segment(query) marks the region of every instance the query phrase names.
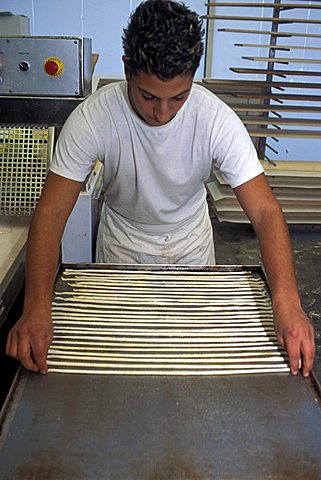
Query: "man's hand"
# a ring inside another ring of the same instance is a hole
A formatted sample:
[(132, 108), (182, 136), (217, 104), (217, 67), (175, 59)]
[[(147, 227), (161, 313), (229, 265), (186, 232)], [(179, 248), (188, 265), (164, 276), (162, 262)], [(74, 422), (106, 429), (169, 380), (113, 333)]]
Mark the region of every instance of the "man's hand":
[(283, 304), (281, 307), (274, 307), (274, 323), (275, 329), (279, 343), (286, 348), (288, 354), (291, 372), (292, 374), (296, 375), (302, 365), (302, 372), (304, 377), (308, 377), (312, 369), (315, 351), (314, 329), (301, 307)]
[(32, 312), (23, 315), (10, 332), (7, 339), (6, 354), (20, 361), (26, 369), (31, 370), (35, 372), (39, 371), (45, 375), (48, 370), (46, 360), (47, 353), (53, 337), (53, 329), (51, 317), (51, 311), (40, 314), (37, 312)]
[(51, 315), (51, 309), (52, 293), (59, 256), (61, 238), (65, 225), (80, 192), (82, 183), (65, 178), (49, 171), (43, 190), (32, 219), (27, 242), (24, 313), (18, 322), (8, 335), (6, 353), (21, 362), (26, 369), (47, 373), (46, 355), (53, 336), (53, 329)]
[(301, 360), (303, 376), (307, 377), (312, 369), (315, 350), (314, 335), (313, 328), (301, 307), (299, 294), (296, 281), (293, 253), (289, 231), (279, 204), (274, 196), (265, 176), (262, 174), (249, 181), (235, 188), (234, 191), (241, 205), (251, 222), (256, 232), (272, 298), (274, 314), (274, 324), (279, 343), (287, 349), (292, 374), (297, 374)]

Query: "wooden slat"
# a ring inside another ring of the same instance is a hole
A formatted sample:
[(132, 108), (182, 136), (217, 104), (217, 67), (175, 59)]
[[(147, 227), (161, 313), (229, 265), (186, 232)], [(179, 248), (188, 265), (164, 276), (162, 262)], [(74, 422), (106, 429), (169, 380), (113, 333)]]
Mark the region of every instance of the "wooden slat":
[(245, 116), (240, 116), (241, 121), (246, 125), (254, 124), (269, 125), (267, 124), (284, 125), (307, 126), (321, 126), (321, 119), (292, 118), (287, 118), (269, 117), (257, 115), (249, 115)]
[(316, 173), (319, 173), (321, 176), (321, 162), (305, 161), (289, 161), (283, 160), (275, 162), (273, 166), (270, 162), (265, 160), (261, 160), (262, 165), (267, 174), (275, 174), (280, 171), (282, 172), (286, 171), (290, 174), (294, 172), (300, 175), (303, 173), (311, 173), (311, 176), (315, 176)]
[(252, 85), (261, 87), (282, 88), (297, 88), (304, 89), (302, 88), (313, 89), (321, 89), (321, 83), (296, 82), (280, 81), (276, 81), (270, 82), (262, 80), (254, 80), (232, 79), (221, 79), (203, 78), (202, 83), (209, 85), (216, 85), (220, 87), (225, 85), (233, 87), (243, 86), (247, 86), (251, 87)]
[(221, 92), (227, 95), (231, 95), (236, 97), (254, 99), (263, 99), (292, 100), (307, 101), (311, 102), (316, 101), (321, 101), (321, 95), (309, 95), (291, 94), (275, 93), (267, 94), (269, 93), (263, 94), (259, 93), (235, 92), (236, 93), (230, 92)]
[(250, 56), (243, 56), (240, 58), (253, 61), (263, 62), (278, 63), (290, 64), (288, 63), (304, 63), (321, 64), (321, 60), (319, 59), (306, 59), (298, 58), (272, 57)]
[(307, 130), (292, 130), (272, 129), (262, 128), (256, 129), (248, 128), (248, 131), (251, 137), (264, 138), (272, 137), (281, 138), (308, 138), (312, 139), (321, 138), (321, 130), (315, 130), (311, 131)]
[[(313, 225), (316, 224), (321, 224), (321, 215), (317, 213), (312, 212), (306, 213), (291, 213), (283, 211), (286, 220), (288, 224), (304, 224), (302, 225), (309, 224)], [(237, 212), (217, 212), (216, 210), (216, 214), (219, 221), (222, 222), (224, 221), (234, 223), (242, 223), (246, 224), (249, 223), (248, 218), (243, 211)]]
[[(274, 194), (278, 199), (285, 199), (295, 201), (293, 200), (299, 201), (306, 202), (310, 200), (314, 202), (321, 202), (321, 182), (319, 187), (314, 188), (294, 187), (287, 186), (285, 187), (277, 187), (271, 186)], [(215, 180), (210, 182), (210, 184), (219, 185), (219, 190), (221, 195), (228, 198), (234, 193), (229, 185), (223, 185)], [(266, 319), (267, 325), (270, 320)]]
[(301, 9), (321, 9), (321, 5), (317, 4), (307, 4), (300, 3), (302, 4), (286, 3), (261, 3), (263, 2), (256, 3), (252, 3), (230, 2), (210, 2), (204, 5), (214, 7), (244, 7), (275, 8), (288, 8), (292, 9), (296, 8)]
[[(300, 188), (321, 189), (321, 162), (306, 161), (288, 161), (280, 159), (282, 160), (276, 161), (272, 164), (266, 160), (260, 160), (270, 185), (273, 187), (283, 187)], [(215, 170), (214, 173), (217, 180), (221, 185), (228, 185), (226, 181), (220, 172)]]
[(321, 20), (310, 19), (298, 18), (284, 18), (272, 17), (240, 16), (222, 15), (218, 15), (212, 14), (214, 15), (205, 15), (200, 18), (206, 19), (217, 20), (241, 21), (256, 21), (261, 22), (286, 23), (291, 24), (295, 23), (312, 24), (321, 24)]
[(298, 106), (294, 105), (274, 105), (252, 104), (246, 104), (229, 104), (230, 108), (231, 108), (236, 112), (240, 111), (267, 112), (300, 112), (313, 113), (317, 113), (321, 112), (321, 107)]
[(235, 33), (236, 33), (259, 34), (261, 34), (259, 35), (266, 34), (271, 36), (290, 37), (294, 37), (315, 38), (321, 38), (321, 34), (310, 34), (306, 33), (288, 32), (278, 32), (280, 31), (275, 32), (270, 30), (260, 30), (244, 29), (224, 28), (220, 28), (216, 30), (220, 32)]
[(264, 69), (248, 68), (234, 67), (230, 67), (230, 70), (236, 73), (248, 74), (249, 73), (256, 73), (277, 75), (296, 76), (321, 76), (321, 71), (315, 71), (287, 70), (275, 70), (277, 69), (270, 70)]
[(92, 56), (92, 74), (94, 73), (95, 67), (97, 63), (99, 58), (99, 54), (97, 53), (93, 53)]
[(287, 45), (278, 45), (260, 44), (254, 43), (256, 44), (246, 43), (234, 43), (234, 46), (243, 47), (244, 47), (267, 48), (273, 50), (282, 50), (289, 51), (294, 49), (297, 50), (297, 49), (304, 50), (313, 50), (320, 51), (321, 47), (317, 47), (301, 46), (297, 45), (293, 46)]

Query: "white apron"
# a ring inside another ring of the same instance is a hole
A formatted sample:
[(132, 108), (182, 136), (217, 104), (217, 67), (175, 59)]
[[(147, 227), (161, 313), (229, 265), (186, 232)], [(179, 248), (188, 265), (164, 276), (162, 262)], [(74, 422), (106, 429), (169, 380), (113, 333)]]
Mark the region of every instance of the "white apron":
[(104, 201), (97, 237), (96, 261), (104, 263), (139, 264), (174, 264), (197, 265), (215, 265), (215, 258), (213, 236), (211, 223), (206, 201), (201, 207), (190, 219), (175, 225), (155, 225), (151, 226), (143, 224), (132, 223), (120, 216), (107, 206)]

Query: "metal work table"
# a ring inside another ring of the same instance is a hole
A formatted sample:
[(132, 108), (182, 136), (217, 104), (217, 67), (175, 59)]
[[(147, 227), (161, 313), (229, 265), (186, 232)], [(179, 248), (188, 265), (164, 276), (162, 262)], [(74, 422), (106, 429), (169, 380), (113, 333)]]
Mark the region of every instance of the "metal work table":
[[(2, 405), (18, 365), (18, 363), (12, 359), (5, 356), (5, 346), (6, 338), (10, 324), (18, 319), (18, 311), (22, 302), (18, 297), (20, 295), (24, 280), (25, 248), (31, 217), (29, 216), (0, 216), (0, 380), (0, 406)], [(16, 306), (19, 302), (19, 307)]]
[[(21, 370), (10, 398), (2, 412), (4, 420), (0, 434), (0, 450), (1, 480), (43, 479), (68, 480), (192, 480), (229, 479), (248, 480), (267, 479), (272, 480), (321, 479), (321, 404), (319, 386), (312, 378), (304, 379), (300, 374), (294, 377), (289, 374), (246, 375), (223, 377), (157, 377), (51, 374), (44, 376)], [(290, 229), (294, 246), (299, 284), (304, 307), (316, 327), (318, 350), (314, 377), (320, 379), (320, 340), (321, 314), (319, 277), (321, 245), (321, 227), (292, 227)], [(250, 225), (219, 224), (213, 217), (218, 264), (260, 264), (257, 241)]]
[[(1, 216), (0, 219), (0, 299), (5, 296), (12, 283), (15, 283), (14, 288), (16, 295), (22, 283), (18, 287), (15, 277), (16, 273), (24, 262), (25, 248), (31, 217), (17, 217)], [(23, 270), (21, 274), (23, 279), (24, 275)], [(12, 305), (5, 305), (8, 308)]]
[(289, 374), (191, 378), (73, 375), (52, 374), (45, 376), (23, 372), (10, 405), (0, 438), (1, 480), (49, 479), (62, 480), (149, 480), (270, 479), (304, 479), (315, 480), (321, 478), (321, 405), (310, 380), (301, 376), (293, 377)]
[[(22, 287), (24, 280), (25, 249), (31, 217), (18, 217), (0, 216), (0, 330), (1, 330), (7, 315)], [(2, 352), (0, 350), (0, 358), (2, 362)]]

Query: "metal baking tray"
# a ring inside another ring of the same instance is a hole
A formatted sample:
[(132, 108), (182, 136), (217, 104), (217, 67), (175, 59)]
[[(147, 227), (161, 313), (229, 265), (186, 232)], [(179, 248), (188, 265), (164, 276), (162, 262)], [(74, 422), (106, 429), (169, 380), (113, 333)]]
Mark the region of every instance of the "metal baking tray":
[[(287, 373), (251, 375), (189, 377), (119, 376), (60, 374), (51, 373), (45, 376), (20, 369), (7, 401), (1, 413), (0, 454), (1, 480), (51, 479), (60, 480), (151, 480), (270, 479), (321, 479), (321, 408), (320, 389), (313, 374), (307, 380), (300, 375), (295, 377)], [(253, 273), (262, 274), (260, 267), (253, 267)], [(232, 270), (245, 267), (224, 267)], [(185, 268), (176, 266), (176, 271)], [(204, 267), (191, 267), (200, 270)]]

